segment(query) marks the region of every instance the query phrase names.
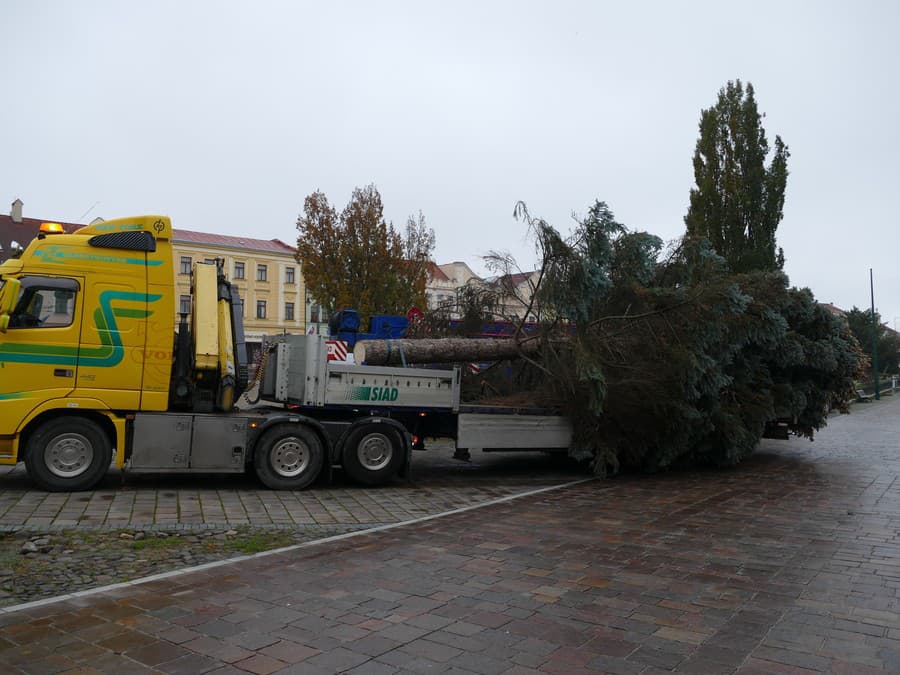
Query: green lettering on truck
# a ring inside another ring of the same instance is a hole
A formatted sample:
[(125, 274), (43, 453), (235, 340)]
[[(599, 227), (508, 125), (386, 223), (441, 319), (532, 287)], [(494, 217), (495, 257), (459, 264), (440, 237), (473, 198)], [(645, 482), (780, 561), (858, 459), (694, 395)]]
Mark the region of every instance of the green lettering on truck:
[(351, 387), (347, 394), (348, 400), (365, 401), (396, 401), (399, 396), (399, 389), (395, 387)]

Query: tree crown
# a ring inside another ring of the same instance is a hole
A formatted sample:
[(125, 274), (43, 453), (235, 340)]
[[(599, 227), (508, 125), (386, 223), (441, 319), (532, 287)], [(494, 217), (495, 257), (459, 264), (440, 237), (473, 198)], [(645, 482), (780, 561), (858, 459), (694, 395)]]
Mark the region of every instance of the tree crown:
[(417, 217), (409, 216), (404, 237), (384, 220), (381, 195), (373, 184), (362, 188), (355, 188), (349, 202), (340, 214), (332, 207), (324, 193), (318, 190), (305, 198), (303, 212), (297, 219), (298, 236), (296, 256), (302, 267), (307, 287), (318, 303), (333, 311), (344, 308), (355, 308), (363, 316), (374, 314), (403, 314), (412, 306), (423, 304), (431, 257), (435, 242), (433, 230), (427, 227), (421, 211)]
[(780, 137), (776, 135), (771, 161), (765, 166), (770, 150), (757, 105), (752, 84), (743, 85), (739, 79), (720, 89), (717, 102), (713, 107), (702, 111), (699, 126), (700, 133), (693, 159), (695, 186), (690, 193), (690, 205), (685, 220), (688, 238), (707, 238), (734, 273), (782, 269), (784, 261), (783, 251), (776, 247), (776, 230), (782, 218), (787, 174), (788, 149)]

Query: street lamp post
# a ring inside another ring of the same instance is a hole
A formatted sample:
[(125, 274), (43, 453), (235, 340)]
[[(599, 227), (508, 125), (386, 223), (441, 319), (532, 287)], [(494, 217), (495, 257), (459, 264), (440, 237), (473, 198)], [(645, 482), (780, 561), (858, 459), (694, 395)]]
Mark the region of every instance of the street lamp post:
[(872, 344), (873, 364), (872, 362), (874, 381), (874, 391), (876, 400), (880, 399), (878, 367), (877, 346), (878, 337), (877, 332), (877, 324), (875, 312), (874, 295), (873, 271), (870, 267), (870, 291), (871, 303), (872, 335)]

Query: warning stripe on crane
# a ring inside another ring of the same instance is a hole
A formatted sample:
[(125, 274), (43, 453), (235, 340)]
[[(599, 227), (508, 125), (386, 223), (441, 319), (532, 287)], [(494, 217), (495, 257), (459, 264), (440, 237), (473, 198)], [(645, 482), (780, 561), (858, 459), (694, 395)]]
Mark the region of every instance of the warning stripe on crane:
[(337, 340), (326, 340), (327, 352), (327, 359), (330, 361), (347, 361), (348, 345), (345, 341)]

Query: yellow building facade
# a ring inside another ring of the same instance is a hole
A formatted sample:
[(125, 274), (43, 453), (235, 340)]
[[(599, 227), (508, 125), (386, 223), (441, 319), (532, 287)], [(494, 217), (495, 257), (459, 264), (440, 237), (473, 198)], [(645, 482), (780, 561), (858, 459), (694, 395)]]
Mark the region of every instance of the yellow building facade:
[(191, 299), (190, 283), (192, 263), (223, 259), (226, 277), (236, 286), (243, 301), (243, 323), (251, 362), (257, 355), (264, 336), (285, 333), (306, 333), (306, 293), (299, 263), (295, 258), (295, 249), (277, 239), (264, 240), (175, 229), (173, 243), (175, 275), (177, 292), (176, 313), (189, 311)]

